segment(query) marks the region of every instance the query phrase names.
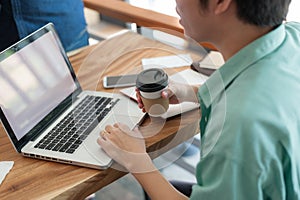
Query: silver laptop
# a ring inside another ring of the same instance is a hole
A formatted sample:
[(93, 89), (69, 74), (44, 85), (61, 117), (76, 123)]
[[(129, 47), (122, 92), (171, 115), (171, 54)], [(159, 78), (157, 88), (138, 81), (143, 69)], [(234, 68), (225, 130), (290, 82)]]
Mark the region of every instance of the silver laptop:
[(100, 169), (109, 167), (112, 161), (101, 148), (96, 141), (99, 136), (99, 132), (108, 124), (112, 124), (116, 122), (121, 122), (126, 124), (132, 129), (142, 121), (144, 114), (133, 101), (122, 95), (102, 92), (90, 91), (84, 91), (82, 90), (55, 30), (53, 24), (50, 23), (20, 41), (7, 49), (0, 53), (0, 103), (1, 109), (0, 111), (1, 121), (12, 143), (17, 151), (25, 156), (41, 159)]

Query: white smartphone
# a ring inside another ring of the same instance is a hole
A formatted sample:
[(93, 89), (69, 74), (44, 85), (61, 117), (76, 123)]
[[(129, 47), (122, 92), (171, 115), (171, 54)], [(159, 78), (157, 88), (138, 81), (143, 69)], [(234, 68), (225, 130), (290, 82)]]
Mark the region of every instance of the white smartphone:
[(128, 75), (110, 76), (105, 76), (103, 79), (103, 87), (106, 88), (110, 88), (125, 87), (134, 86), (136, 84), (137, 74), (128, 74)]

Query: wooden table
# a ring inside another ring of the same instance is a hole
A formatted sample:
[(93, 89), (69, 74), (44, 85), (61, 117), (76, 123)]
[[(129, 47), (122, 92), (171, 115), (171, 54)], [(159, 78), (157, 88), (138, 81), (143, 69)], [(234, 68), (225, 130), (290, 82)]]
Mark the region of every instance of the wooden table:
[[(12, 169), (0, 186), (0, 200), (9, 199), (31, 199), (82, 199), (125, 175), (127, 173), (111, 168), (104, 170), (98, 170), (41, 160), (23, 157), (15, 151), (6, 134), (2, 126), (0, 128), (0, 161), (14, 161), (15, 163)], [(169, 55), (174, 55), (187, 52), (175, 49), (153, 40), (147, 39), (140, 35), (129, 32), (127, 33), (102, 42), (98, 45), (85, 48), (79, 53), (69, 58), (75, 70), (84, 89), (99, 90), (110, 92), (118, 92), (112, 89), (106, 91), (102, 87), (102, 77), (105, 75), (122, 74), (135, 71), (141, 66), (141, 58)], [(199, 115), (199, 110), (195, 110), (165, 121), (147, 118), (141, 126), (140, 129), (143, 135), (152, 137), (147, 137), (146, 142), (147, 150), (153, 159), (178, 144), (190, 138), (198, 133)], [(198, 59), (196, 54), (191, 53), (193, 58)], [(153, 134), (153, 130), (157, 130), (157, 134)]]

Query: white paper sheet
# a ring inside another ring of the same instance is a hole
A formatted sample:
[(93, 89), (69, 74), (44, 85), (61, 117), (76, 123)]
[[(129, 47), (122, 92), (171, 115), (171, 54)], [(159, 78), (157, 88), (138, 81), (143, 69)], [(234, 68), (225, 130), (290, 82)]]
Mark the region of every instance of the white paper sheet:
[(201, 74), (191, 69), (188, 69), (184, 70), (175, 74), (170, 77), (171, 80), (179, 83), (191, 85), (202, 85), (208, 78), (208, 76)]
[(173, 68), (177, 67), (190, 66), (192, 63), (192, 59), (190, 55), (188, 54), (177, 54), (179, 55), (166, 56), (150, 58), (146, 58), (142, 59), (142, 61), (143, 69), (158, 68)]
[(0, 164), (0, 186), (1, 184), (5, 178), (7, 174), (8, 174), (12, 167), (13, 167), (14, 163), (13, 161), (1, 161)]

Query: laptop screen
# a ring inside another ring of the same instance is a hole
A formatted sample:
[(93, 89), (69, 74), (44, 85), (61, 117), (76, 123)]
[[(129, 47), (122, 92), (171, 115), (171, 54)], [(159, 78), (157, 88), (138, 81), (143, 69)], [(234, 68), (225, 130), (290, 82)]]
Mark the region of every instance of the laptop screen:
[(57, 42), (55, 33), (51, 31), (47, 31), (36, 38), (32, 37), (27, 39), (28, 41), (20, 48), (14, 51), (5, 52), (10, 55), (0, 61), (0, 83), (1, 87), (0, 94), (0, 101), (1, 109), (13, 132), (18, 141), (27, 133), (41, 121), (64, 100), (74, 92), (78, 87), (76, 80), (71, 72), (63, 54), (61, 52), (61, 44)]

